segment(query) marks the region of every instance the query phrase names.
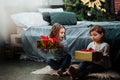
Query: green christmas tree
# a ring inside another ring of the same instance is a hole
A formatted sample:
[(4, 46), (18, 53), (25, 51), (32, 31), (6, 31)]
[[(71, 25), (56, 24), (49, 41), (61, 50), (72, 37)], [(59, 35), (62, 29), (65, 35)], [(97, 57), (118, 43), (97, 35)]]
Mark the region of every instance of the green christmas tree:
[(64, 3), (65, 7), (65, 11), (74, 12), (76, 13), (78, 21), (79, 20), (87, 20), (98, 21), (113, 20), (113, 18), (111, 18), (110, 13), (109, 4), (109, 0), (65, 0), (65, 5)]

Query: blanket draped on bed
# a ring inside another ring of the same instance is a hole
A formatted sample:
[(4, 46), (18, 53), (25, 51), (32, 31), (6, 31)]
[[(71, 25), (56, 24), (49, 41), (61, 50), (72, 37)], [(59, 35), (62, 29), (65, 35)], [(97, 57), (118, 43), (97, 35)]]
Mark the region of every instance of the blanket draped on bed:
[[(28, 29), (24, 32), (23, 31), (22, 39), (24, 51), (27, 53), (23, 55), (22, 54), (22, 58), (34, 60), (41, 61), (45, 61), (49, 58), (51, 57), (51, 53), (50, 55), (48, 50), (44, 51), (40, 49), (37, 48), (36, 41), (39, 40), (40, 40), (40, 36), (43, 35), (49, 35), (49, 34), (51, 27), (52, 26), (41, 26), (39, 27), (32, 27)], [(89, 34), (89, 29), (88, 27), (84, 25), (85, 26), (81, 25), (83, 26), (79, 25), (75, 25), (73, 26), (65, 26), (67, 30), (66, 35), (67, 42), (69, 47), (70, 53), (72, 56), (73, 54), (75, 49), (79, 50), (83, 48), (84, 46), (84, 49), (91, 40)]]

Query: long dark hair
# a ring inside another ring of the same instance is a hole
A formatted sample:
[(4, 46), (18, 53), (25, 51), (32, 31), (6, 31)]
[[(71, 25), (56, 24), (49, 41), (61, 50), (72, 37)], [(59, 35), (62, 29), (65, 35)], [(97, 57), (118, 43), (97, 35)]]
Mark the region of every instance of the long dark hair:
[[(66, 28), (62, 25), (58, 23), (55, 23), (52, 27), (50, 33), (49, 37), (50, 35), (51, 38), (60, 36), (59, 35), (59, 32), (61, 28), (65, 28), (64, 29)], [(65, 35), (65, 37), (66, 37), (66, 36)]]

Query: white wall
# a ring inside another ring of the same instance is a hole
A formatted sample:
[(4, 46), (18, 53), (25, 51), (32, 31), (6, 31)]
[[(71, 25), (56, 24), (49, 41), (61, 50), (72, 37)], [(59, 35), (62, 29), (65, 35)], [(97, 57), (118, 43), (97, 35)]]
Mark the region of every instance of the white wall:
[(63, 5), (63, 3), (64, 5), (63, 0), (48, 0), (48, 4), (51, 5)]
[(9, 42), (9, 34), (11, 33), (15, 33), (15, 26), (12, 22), (10, 16), (11, 15), (15, 13), (17, 13), (27, 11), (37, 11), (38, 8), (43, 6), (47, 6), (48, 4), (47, 0), (0, 0), (0, 41), (3, 40), (6, 42)]
[(33, 11), (31, 12), (38, 11), (36, 10), (40, 7), (42, 7), (50, 5), (63, 5), (63, 0), (0, 0), (0, 41), (2, 41), (2, 40), (8, 43), (9, 43), (9, 38), (11, 33), (16, 33), (16, 26), (11, 19), (10, 15), (11, 16), (13, 14), (22, 12), (26, 12)]

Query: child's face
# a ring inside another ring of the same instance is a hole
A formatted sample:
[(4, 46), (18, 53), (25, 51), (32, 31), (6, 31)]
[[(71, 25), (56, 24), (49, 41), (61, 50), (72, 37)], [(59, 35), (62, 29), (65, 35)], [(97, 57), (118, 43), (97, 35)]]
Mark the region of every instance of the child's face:
[(65, 29), (63, 28), (61, 28), (59, 32), (58, 40), (59, 39), (61, 41), (64, 39), (65, 35)]
[(93, 31), (89, 34), (91, 34), (91, 37), (94, 42), (99, 43), (100, 43), (103, 36), (103, 32), (102, 34), (97, 33), (99, 32)]

